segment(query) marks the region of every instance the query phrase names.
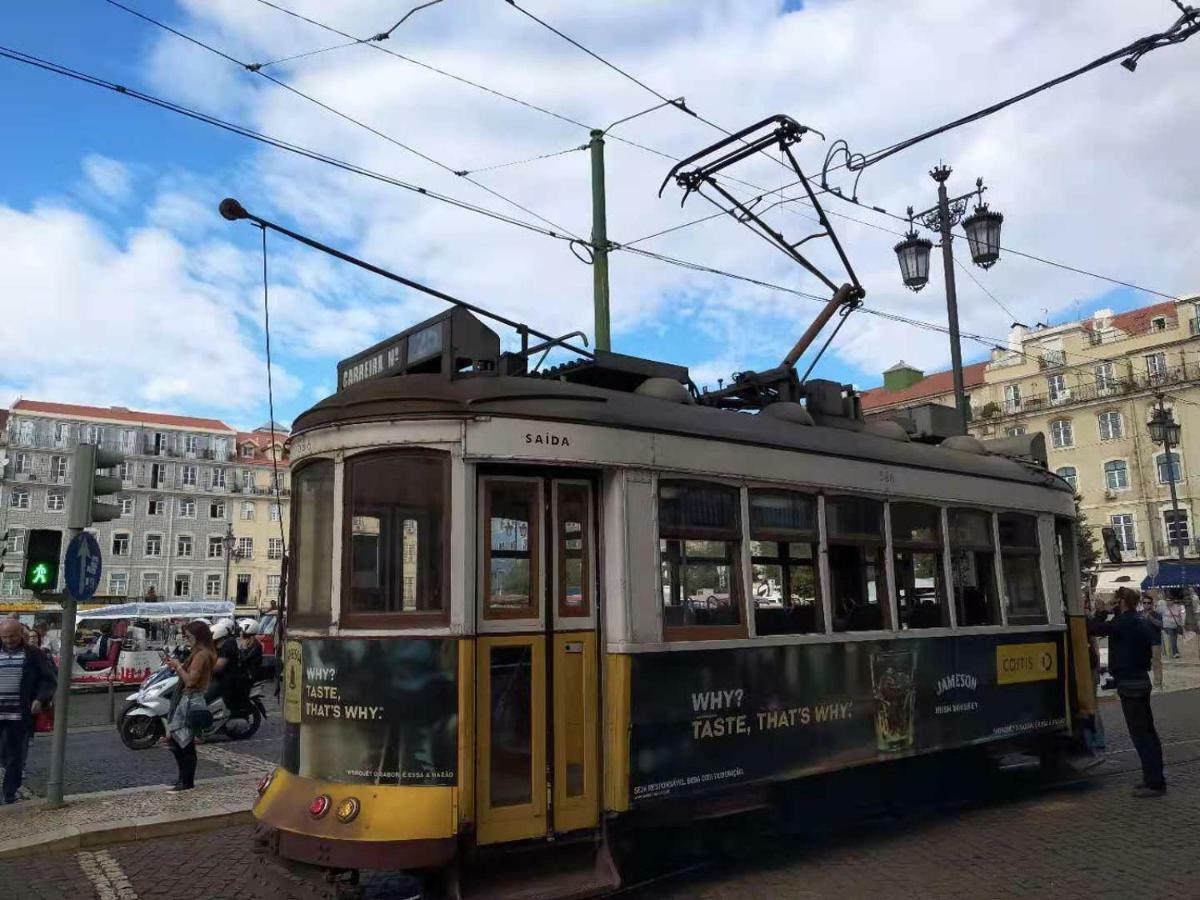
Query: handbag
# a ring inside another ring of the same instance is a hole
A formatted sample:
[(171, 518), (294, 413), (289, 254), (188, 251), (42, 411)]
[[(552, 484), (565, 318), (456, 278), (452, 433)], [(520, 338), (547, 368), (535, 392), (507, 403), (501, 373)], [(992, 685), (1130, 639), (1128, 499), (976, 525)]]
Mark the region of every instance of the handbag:
[(203, 732), (211, 728), (214, 722), (211, 712), (205, 707), (201, 706), (188, 711), (186, 718), (187, 726), (195, 733)]
[(50, 707), (39, 712), (34, 718), (34, 729), (35, 733), (48, 733), (53, 731), (54, 727), (54, 708)]

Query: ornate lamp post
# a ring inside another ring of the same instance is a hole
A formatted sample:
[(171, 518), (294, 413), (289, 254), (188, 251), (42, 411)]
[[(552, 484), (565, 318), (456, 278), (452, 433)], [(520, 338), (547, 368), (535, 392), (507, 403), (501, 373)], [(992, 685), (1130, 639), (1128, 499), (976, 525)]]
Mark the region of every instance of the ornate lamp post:
[(222, 538), (222, 543), (225, 559), (224, 592), (226, 595), (226, 600), (229, 600), (229, 577), (231, 560), (235, 558), (239, 559), (242, 558), (242, 554), (234, 549), (235, 541), (231, 523), (227, 523), (227, 530), (225, 534)]
[[(975, 191), (950, 199), (945, 184), (951, 172), (950, 166), (939, 166), (929, 173), (938, 184), (938, 204), (920, 213), (914, 213), (912, 207), (908, 208), (910, 230), (904, 240), (894, 246), (900, 266), (903, 283), (914, 292), (922, 289), (928, 281), (930, 256), (932, 242), (919, 236), (912, 224), (917, 220), (926, 228), (941, 235), (955, 398), (960, 415), (963, 433), (967, 433), (969, 413), (963, 382), (951, 229), (961, 222), (965, 230), (973, 262), (986, 269), (999, 259), (1002, 214), (991, 210), (982, 202), (983, 180), (977, 179)], [(966, 216), (967, 202), (974, 195), (977, 204), (972, 215)]]
[[(1180, 513), (1176, 485), (1176, 459), (1172, 449), (1178, 447), (1181, 439), (1181, 425), (1174, 421), (1173, 413), (1165, 407), (1163, 394), (1157, 394), (1158, 404), (1154, 410), (1148, 425), (1152, 442), (1164, 447), (1169, 476), (1168, 482), (1176, 531), (1177, 535), (1180, 524)], [(1166, 544), (1177, 546), (1179, 560), (1184, 560), (1186, 541), (1170, 536), (1169, 529), (1165, 529)]]

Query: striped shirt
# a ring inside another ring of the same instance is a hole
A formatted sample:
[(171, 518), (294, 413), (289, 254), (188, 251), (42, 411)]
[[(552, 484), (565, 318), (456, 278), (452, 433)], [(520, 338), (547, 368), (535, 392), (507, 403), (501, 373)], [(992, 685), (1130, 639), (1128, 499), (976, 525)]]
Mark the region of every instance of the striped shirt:
[(0, 720), (7, 721), (20, 720), (22, 716), (20, 689), (25, 661), (25, 651), (23, 647), (15, 651), (9, 651), (0, 647)]

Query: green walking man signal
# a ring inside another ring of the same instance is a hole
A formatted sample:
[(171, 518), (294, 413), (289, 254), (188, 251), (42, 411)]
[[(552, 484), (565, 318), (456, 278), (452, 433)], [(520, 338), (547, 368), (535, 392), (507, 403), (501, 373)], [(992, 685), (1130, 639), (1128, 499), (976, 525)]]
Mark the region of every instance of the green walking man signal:
[(22, 585), (24, 589), (40, 592), (54, 591), (58, 584), (62, 542), (62, 534), (61, 530), (45, 529), (33, 529), (28, 532), (26, 542)]

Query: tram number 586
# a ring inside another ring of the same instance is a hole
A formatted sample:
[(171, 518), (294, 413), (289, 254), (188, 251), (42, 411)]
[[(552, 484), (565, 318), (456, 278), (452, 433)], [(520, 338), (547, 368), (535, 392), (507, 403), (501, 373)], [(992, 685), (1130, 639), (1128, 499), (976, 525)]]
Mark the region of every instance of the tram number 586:
[(879, 483), (886, 485), (894, 485), (896, 481), (896, 477), (895, 472), (889, 469), (881, 468), (879, 471)]

